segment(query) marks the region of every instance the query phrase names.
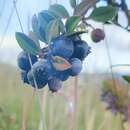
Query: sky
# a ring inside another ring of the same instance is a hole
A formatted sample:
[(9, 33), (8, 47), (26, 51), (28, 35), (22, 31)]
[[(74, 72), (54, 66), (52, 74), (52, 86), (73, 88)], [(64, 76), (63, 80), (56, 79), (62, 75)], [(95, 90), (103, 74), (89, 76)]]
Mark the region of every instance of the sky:
[[(130, 64), (130, 59), (129, 61), (130, 53), (130, 33), (129, 33), (122, 29), (118, 27), (114, 26), (107, 26), (106, 25), (105, 30), (107, 41), (110, 47), (110, 51), (112, 62), (112, 64)], [(89, 72), (99, 72), (99, 73), (111, 71), (110, 70), (108, 58), (106, 51), (105, 45), (105, 41), (103, 41), (97, 44), (95, 44), (91, 41), (90, 36), (85, 34), (82, 38), (92, 47), (92, 52), (86, 59), (83, 65), (84, 71)], [(15, 13), (14, 13), (9, 27), (3, 44), (0, 48), (0, 61), (3, 62), (10, 63), (14, 65), (16, 65), (17, 57), (18, 54), (21, 50), (16, 41), (14, 35), (16, 31), (21, 31), (17, 18)], [(28, 19), (30, 17), (34, 14), (49, 7), (49, 0), (18, 0), (17, 6), (25, 33), (27, 33)], [(12, 0), (0, 0), (0, 39), (2, 38), (4, 30), (7, 24), (8, 19), (13, 6)], [(69, 4), (69, 0), (58, 0), (58, 3), (65, 5), (66, 8), (69, 9), (69, 12), (72, 13), (72, 11)], [(120, 15), (120, 23), (121, 23), (125, 26), (127, 23), (123, 14), (121, 12)], [(124, 67), (122, 68), (114, 69), (114, 71), (126, 71), (130, 70), (130, 68), (126, 69)], [(91, 22), (95, 27), (102, 28), (102, 25), (91, 21)], [(130, 6), (130, 1), (128, 0), (127, 1)], [(5, 2), (5, 5), (3, 5), (3, 2)], [(55, 2), (55, 0), (52, 1)]]

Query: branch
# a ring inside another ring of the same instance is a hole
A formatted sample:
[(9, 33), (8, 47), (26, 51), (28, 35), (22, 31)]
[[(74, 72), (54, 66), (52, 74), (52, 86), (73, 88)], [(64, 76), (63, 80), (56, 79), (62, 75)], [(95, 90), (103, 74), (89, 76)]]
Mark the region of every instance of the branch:
[(120, 4), (116, 3), (118, 2), (114, 2), (111, 0), (107, 0), (107, 4), (110, 5), (114, 6), (115, 7), (120, 7)]
[(128, 27), (130, 24), (130, 17), (128, 7), (126, 3), (126, 0), (121, 0), (121, 8), (124, 12), (128, 20)]

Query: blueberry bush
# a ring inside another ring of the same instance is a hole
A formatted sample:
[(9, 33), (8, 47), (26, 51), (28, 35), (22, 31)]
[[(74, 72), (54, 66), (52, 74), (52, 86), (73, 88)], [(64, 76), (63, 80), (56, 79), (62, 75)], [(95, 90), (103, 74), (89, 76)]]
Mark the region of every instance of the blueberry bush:
[[(20, 69), (21, 73), (21, 78), (23, 82), (37, 89), (41, 89), (48, 85), (49, 90), (52, 92), (56, 92), (62, 88), (62, 83), (70, 78), (68, 77), (74, 77), (79, 75), (83, 67), (83, 63), (85, 59), (89, 54), (95, 52), (91, 52), (91, 48), (88, 42), (82, 39), (82, 34), (89, 35), (93, 42), (97, 43), (105, 39), (105, 33), (103, 29), (99, 28), (95, 28), (89, 21), (90, 20), (97, 22), (102, 23), (103, 26), (107, 24), (113, 24), (125, 29), (129, 32), (130, 20), (130, 15), (128, 7), (125, 0), (120, 0), (120, 2), (115, 0), (81, 0), (79, 3), (75, 0), (70, 0), (70, 4), (73, 11), (70, 15), (68, 10), (62, 5), (58, 4), (54, 4), (50, 6), (47, 10), (43, 10), (33, 15), (32, 20), (32, 29), (29, 34), (24, 34), (24, 32), (16, 32), (16, 39), (18, 43), (23, 50), (18, 57), (18, 65)], [(111, 85), (111, 81), (109, 82), (105, 82), (104, 86), (102, 91), (101, 100), (107, 103), (107, 109), (116, 115), (119, 114), (123, 117), (123, 121), (129, 121), (129, 99), (128, 88), (123, 88), (122, 86), (118, 88), (115, 86)], [(126, 16), (128, 23), (126, 27), (120, 24), (118, 17), (121, 10)], [(123, 76), (123, 79), (130, 83), (130, 76)], [(100, 3), (101, 1), (105, 1), (107, 5), (103, 6)], [(90, 35), (88, 32), (90, 28), (92, 30)]]
[[(44, 10), (36, 14), (32, 18), (32, 26), (31, 35), (27, 35), (22, 32), (16, 32), (16, 39), (23, 50), (18, 57), (18, 65), (21, 71), (21, 75), (23, 82), (29, 84), (35, 88), (43, 88), (48, 83), (49, 89), (53, 92), (57, 92), (62, 86), (62, 82), (67, 80), (71, 76), (77, 76), (81, 72), (84, 59), (91, 53), (91, 48), (86, 41), (83, 41), (81, 35), (88, 32), (87, 27), (92, 27), (93, 28), (92, 32), (90, 36), (95, 43), (99, 42), (105, 38), (105, 34), (103, 30), (99, 28), (95, 28), (88, 24), (87, 20), (91, 19), (104, 24), (113, 23), (115, 22), (115, 19), (118, 13), (119, 7), (118, 8), (110, 4), (106, 6), (97, 7), (95, 6), (99, 1), (95, 0), (89, 1), (82, 1), (81, 3), (77, 3), (76, 0), (70, 0), (70, 4), (73, 9), (73, 14), (70, 15), (68, 10), (62, 5), (58, 4), (54, 4), (49, 7), (48, 10)], [(87, 17), (86, 15), (89, 10), (92, 10), (91, 14)], [(41, 43), (45, 45), (45, 47), (41, 47)], [(53, 81), (55, 83), (52, 85)]]

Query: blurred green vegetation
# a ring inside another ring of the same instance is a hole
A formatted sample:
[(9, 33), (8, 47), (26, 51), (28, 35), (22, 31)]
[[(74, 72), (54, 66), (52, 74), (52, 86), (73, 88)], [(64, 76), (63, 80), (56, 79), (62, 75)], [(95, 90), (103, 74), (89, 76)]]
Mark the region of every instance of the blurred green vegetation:
[[(74, 124), (77, 130), (122, 130), (121, 127), (120, 116), (114, 116), (109, 112), (105, 110), (105, 105), (100, 100), (100, 91), (102, 80), (104, 76), (98, 75), (84, 75), (79, 81), (78, 90), (78, 94), (76, 114), (76, 121), (75, 125), (71, 114), (72, 108), (69, 107), (74, 94), (72, 90), (74, 82), (74, 79), (71, 79), (65, 83), (64, 87), (61, 94), (55, 94), (53, 95), (49, 92), (47, 87), (40, 91), (40, 96), (44, 92), (43, 102), (44, 114), (46, 123), (48, 130), (71, 130)], [(20, 75), (18, 70), (11, 66), (5, 64), (1, 64), (0, 67), (0, 130), (39, 130), (40, 116), (41, 115), (38, 100), (37, 95), (32, 96), (33, 94), (33, 89), (27, 85), (24, 85), (20, 79)], [(63, 96), (63, 94), (66, 95), (68, 96)]]

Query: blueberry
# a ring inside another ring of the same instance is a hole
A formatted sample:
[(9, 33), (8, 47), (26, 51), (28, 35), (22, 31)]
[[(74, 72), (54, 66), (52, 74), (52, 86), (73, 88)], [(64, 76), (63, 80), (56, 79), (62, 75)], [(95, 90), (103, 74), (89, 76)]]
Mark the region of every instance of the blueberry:
[[(23, 51), (18, 55), (18, 59), (17, 60), (19, 68), (25, 71), (29, 71), (31, 68), (29, 60), (28, 53), (24, 51)], [(30, 53), (30, 57), (33, 65), (37, 60), (37, 57), (35, 55), (31, 55)]]
[(66, 71), (57, 71), (55, 76), (62, 81), (66, 81), (69, 77), (70, 75), (68, 70), (64, 70)]
[(73, 42), (80, 41), (81, 39), (79, 35), (75, 35), (73, 36), (72, 34), (71, 39)]
[(81, 60), (84, 60), (87, 55), (88, 57), (88, 55), (91, 51), (90, 50), (91, 48), (85, 41), (81, 40), (77, 40), (79, 41), (75, 41), (74, 44), (74, 51), (72, 57), (73, 58), (77, 58)]
[(105, 38), (105, 34), (103, 30), (98, 28), (96, 29), (94, 29), (91, 34), (91, 37), (94, 43), (95, 41), (95, 43), (99, 42)]
[(62, 37), (56, 38), (58, 39), (53, 40), (52, 50), (52, 54), (55, 56), (60, 56), (67, 59), (71, 57), (73, 53), (74, 48), (72, 40), (69, 38), (61, 36)]
[(53, 78), (49, 80), (48, 81), (48, 86), (50, 91), (55, 92), (57, 92), (60, 88), (61, 90), (62, 85), (62, 82), (58, 79), (54, 77), (55, 78)]
[(72, 76), (76, 76), (81, 72), (82, 68), (82, 64), (81, 60), (78, 59), (78, 58), (74, 58), (70, 60), (70, 62), (72, 65), (72, 66), (69, 70), (69, 74)]
[(21, 78), (23, 82), (29, 84), (29, 82), (27, 76), (28, 73), (25, 71), (21, 71)]
[(34, 87), (36, 87), (35, 84), (33, 76), (34, 76), (37, 84), (37, 86), (39, 89), (44, 87), (47, 83), (48, 79), (48, 64), (46, 60), (41, 60), (37, 62), (33, 65), (33, 66), (31, 70), (30, 72), (29, 70), (28, 77), (29, 83)]

